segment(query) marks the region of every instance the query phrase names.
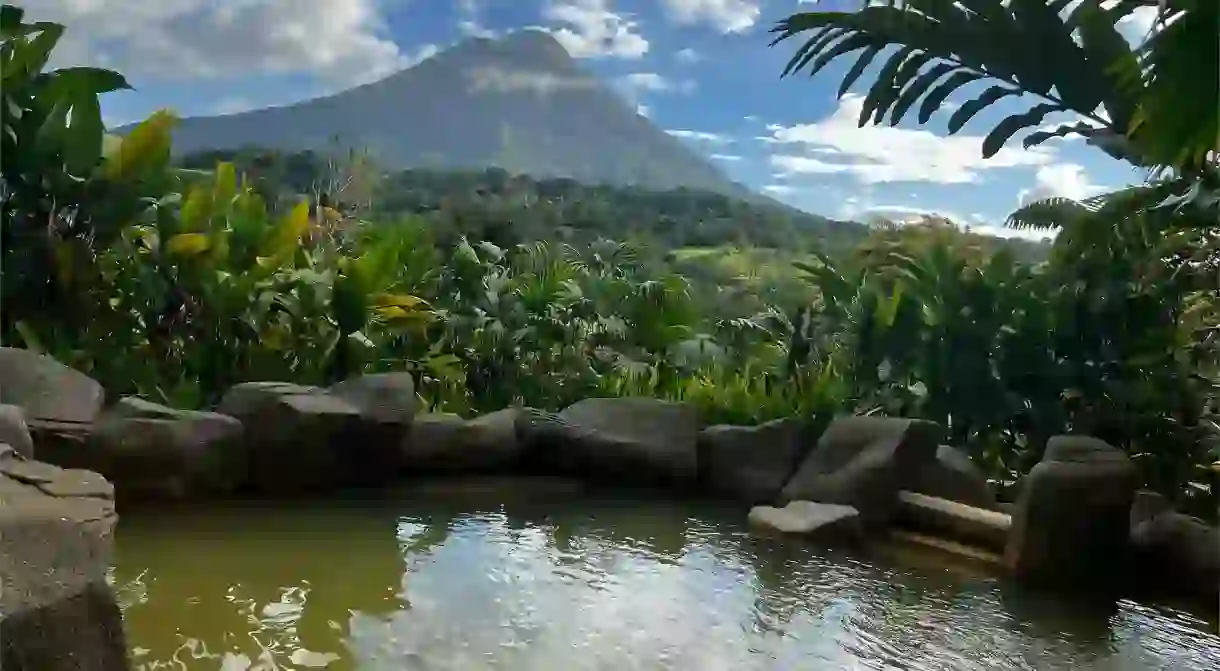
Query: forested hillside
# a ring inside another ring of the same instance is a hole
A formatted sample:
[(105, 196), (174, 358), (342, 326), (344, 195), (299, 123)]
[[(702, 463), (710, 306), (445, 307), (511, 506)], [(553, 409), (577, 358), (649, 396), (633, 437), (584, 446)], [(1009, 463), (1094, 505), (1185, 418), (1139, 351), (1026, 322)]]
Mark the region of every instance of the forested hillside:
[[(286, 153), (259, 148), (195, 152), (182, 159), (184, 167), (207, 170), (220, 161), (232, 162), (271, 203), (303, 194), (326, 195), (340, 208), (380, 222), (407, 214), (424, 216), (441, 242), (452, 242), (462, 235), (506, 245), (537, 240), (584, 242), (599, 238), (630, 240), (661, 250), (724, 245), (781, 249), (796, 255), (815, 250), (838, 252), (852, 249), (868, 238), (870, 227), (857, 222), (832, 220), (777, 203), (753, 202), (712, 192), (683, 188), (666, 191), (607, 185), (586, 185), (570, 179), (538, 179), (493, 168), (477, 171), (447, 171), (424, 169), (385, 171), (364, 155), (352, 152), (328, 154), (309, 151)], [(972, 234), (969, 238), (984, 249), (1009, 248), (1018, 259), (1041, 261), (1049, 248), (1045, 243)]]

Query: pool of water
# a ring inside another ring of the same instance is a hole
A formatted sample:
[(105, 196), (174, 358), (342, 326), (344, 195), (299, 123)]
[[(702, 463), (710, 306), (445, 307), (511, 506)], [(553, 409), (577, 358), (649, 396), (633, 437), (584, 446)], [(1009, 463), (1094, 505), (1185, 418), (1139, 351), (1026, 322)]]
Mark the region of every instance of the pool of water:
[(980, 569), (946, 563), (943, 557), (893, 549), (862, 554), (750, 535), (741, 510), (622, 494), (544, 495), (541, 487), (530, 485), (513, 492), (435, 496), (405, 493), (313, 503), (243, 504), (129, 513), (120, 521), (113, 577), (124, 611), (135, 669), (241, 670), (308, 669), (423, 671), (497, 669), (541, 671), (892, 669), (912, 670), (1095, 669), (1220, 669), (1220, 640), (1212, 623), (1181, 612), (1120, 599), (1080, 602), (1012, 589)]

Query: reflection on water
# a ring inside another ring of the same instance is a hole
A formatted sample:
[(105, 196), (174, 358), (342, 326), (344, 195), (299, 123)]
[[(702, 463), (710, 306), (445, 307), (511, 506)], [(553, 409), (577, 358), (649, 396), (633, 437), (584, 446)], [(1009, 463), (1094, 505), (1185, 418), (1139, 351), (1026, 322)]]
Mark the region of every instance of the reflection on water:
[(387, 500), (237, 506), (151, 515), (130, 513), (120, 524), (114, 580), (123, 602), (135, 669), (237, 671), (321, 668), (378, 671), (510, 669), (621, 670), (820, 669), (991, 670), (1008, 669), (1220, 669), (1220, 638), (1204, 632), (1209, 625), (1181, 613), (1156, 610), (1127, 601), (1083, 605), (1007, 589), (991, 578), (928, 563), (848, 555), (840, 551), (749, 537), (740, 512), (645, 499), (601, 498), (443, 502), (403, 497)]

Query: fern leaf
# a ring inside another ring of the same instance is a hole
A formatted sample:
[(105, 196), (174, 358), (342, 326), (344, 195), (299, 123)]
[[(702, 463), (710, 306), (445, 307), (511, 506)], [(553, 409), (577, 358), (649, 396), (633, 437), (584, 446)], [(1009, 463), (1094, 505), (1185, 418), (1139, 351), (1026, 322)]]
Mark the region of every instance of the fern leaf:
[(992, 86), (977, 97), (967, 102), (954, 112), (947, 125), (949, 134), (954, 134), (961, 130), (966, 123), (983, 109), (1006, 97), (1020, 94), (1021, 90), (1008, 88), (1001, 86)]
[(927, 93), (920, 107), (918, 118), (920, 124), (926, 124), (935, 112), (940, 109), (944, 102), (952, 92), (969, 83), (979, 80), (985, 75), (981, 73), (968, 71), (960, 71), (955, 73)]
[(982, 145), (982, 154), (984, 158), (990, 158), (995, 155), (1011, 137), (1021, 130), (1026, 128), (1037, 127), (1049, 113), (1066, 110), (1059, 104), (1046, 103), (1034, 107), (1025, 113), (1010, 115), (998, 124), (985, 138)]

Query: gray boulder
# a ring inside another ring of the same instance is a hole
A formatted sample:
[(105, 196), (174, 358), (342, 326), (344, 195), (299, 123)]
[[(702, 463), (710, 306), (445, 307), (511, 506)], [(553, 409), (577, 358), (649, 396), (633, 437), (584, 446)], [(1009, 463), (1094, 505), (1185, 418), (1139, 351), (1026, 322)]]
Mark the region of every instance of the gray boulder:
[(9, 445), (15, 453), (27, 459), (33, 459), (35, 455), (34, 444), (29, 430), (25, 421), (24, 411), (19, 406), (0, 404), (0, 443)]
[(1012, 514), (1012, 526), (1005, 551), (1005, 563), (1017, 578), (1032, 581), (1079, 585), (1118, 578), (1126, 567), (1131, 511), (1137, 484), (1136, 469), (1125, 453), (1100, 440), (1085, 436), (1057, 436), (1050, 439), (1042, 460), (1027, 475)]
[(1132, 508), (1130, 541), (1137, 567), (1136, 574), (1165, 587), (1187, 594), (1199, 595), (1210, 605), (1215, 605), (1220, 596), (1220, 530), (1196, 518), (1172, 510), (1170, 503), (1158, 494), (1146, 491), (1140, 491)]
[(996, 498), (984, 474), (964, 452), (952, 446), (942, 445), (937, 448), (934, 459), (919, 469), (911, 486), (911, 491), (960, 503), (977, 508), (994, 510), (998, 508)]
[(416, 393), (412, 374), (404, 372), (394, 372), (363, 375), (340, 382), (329, 387), (329, 393), (345, 400), (360, 410), (366, 418), (405, 426), (409, 426), (419, 410), (420, 400)]
[(66, 423), (91, 424), (100, 411), (105, 399), (105, 393), (101, 385), (82, 373), (60, 363), (51, 357), (28, 350), (0, 346), (0, 403), (19, 406), (23, 409), (27, 420), (52, 420)]
[(887, 523), (896, 509), (899, 491), (910, 488), (919, 470), (933, 460), (942, 432), (936, 424), (918, 420), (870, 416), (836, 418), (821, 436), (817, 444), (782, 490), (781, 501), (803, 500), (852, 506), (858, 510), (867, 525)]
[(112, 487), (97, 474), (81, 471), (64, 470), (43, 463), (13, 458), (13, 453), (0, 444), (0, 586), (0, 667), (8, 671), (126, 671), (128, 667), (121, 612), (106, 579), (111, 557), (113, 532), (117, 517), (114, 510)]
[(113, 482), (121, 497), (161, 499), (178, 499), (229, 494), (245, 483), (248, 476), (248, 463), (242, 423), (235, 418), (217, 413), (175, 409), (135, 398), (124, 398), (110, 410), (102, 412), (76, 462), (65, 465), (97, 471)]
[(494, 472), (513, 469), (520, 459), (521, 451), (515, 428), (518, 411), (512, 407), (468, 420), (455, 415), (439, 413), (426, 413), (416, 416), (408, 438), (403, 444), (403, 466), (409, 472)]
[(606, 478), (619, 481), (695, 483), (698, 473), (697, 439), (699, 427), (695, 408), (686, 404), (649, 398), (588, 398), (570, 406), (557, 415), (534, 410), (523, 411), (517, 423), (518, 434), (525, 445), (525, 463), (536, 472), (570, 474), (592, 479)]
[(822, 538), (859, 541), (863, 536), (860, 514), (854, 507), (805, 501), (792, 501), (782, 508), (767, 506), (756, 506), (751, 509), (748, 518), (751, 525), (786, 534), (800, 534)]
[(794, 418), (782, 418), (756, 426), (715, 425), (703, 429), (698, 436), (698, 462), (701, 484), (711, 492), (731, 498), (751, 506), (776, 501), (785, 484), (813, 445), (807, 436), (808, 430), (807, 422)]
[(325, 490), (340, 486), (382, 484), (398, 476), (402, 462), (402, 426), (367, 417), (353, 404), (320, 388), (277, 382), (250, 382), (236, 385), (225, 394), (217, 408), (217, 412), (237, 418), (243, 424), (249, 467), (249, 483), (263, 492), (286, 494)]

